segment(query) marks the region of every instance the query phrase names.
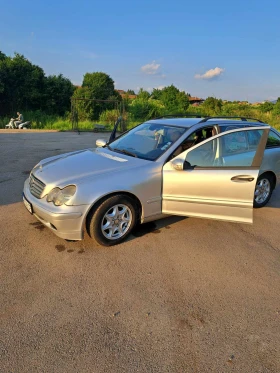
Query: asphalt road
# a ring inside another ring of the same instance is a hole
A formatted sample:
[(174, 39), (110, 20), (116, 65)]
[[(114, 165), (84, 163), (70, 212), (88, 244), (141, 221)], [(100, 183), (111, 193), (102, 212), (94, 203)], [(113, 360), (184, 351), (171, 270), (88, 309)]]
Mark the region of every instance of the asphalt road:
[(0, 135), (0, 367), (0, 373), (67, 372), (91, 373), (146, 372), (200, 372), (232, 372), (253, 373), (280, 372), (280, 245), (279, 241), (280, 189), (276, 190), (268, 207), (254, 211), (254, 225), (233, 224), (199, 219), (173, 217), (138, 228), (124, 244), (113, 248), (96, 247), (87, 236), (82, 242), (67, 242), (58, 238), (28, 213), (21, 201), (22, 185), (30, 170), (40, 159), (64, 152), (93, 146), (98, 135), (88, 133), (79, 135), (74, 133), (9, 133), (2, 131)]

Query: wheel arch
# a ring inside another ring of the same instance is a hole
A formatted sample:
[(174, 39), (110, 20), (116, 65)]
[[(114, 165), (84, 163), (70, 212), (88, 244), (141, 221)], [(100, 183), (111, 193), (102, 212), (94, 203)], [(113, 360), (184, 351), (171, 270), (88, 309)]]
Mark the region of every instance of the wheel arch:
[(263, 171), (259, 174), (258, 179), (262, 176), (267, 175), (271, 176), (273, 180), (273, 190), (276, 186), (277, 182), (277, 178), (276, 174), (273, 171), (269, 170), (265, 170), (267, 171)]
[(87, 230), (89, 219), (91, 216), (94, 210), (95, 210), (107, 199), (114, 196), (119, 195), (123, 195), (128, 197), (135, 201), (137, 206), (137, 220), (141, 219), (141, 218), (143, 211), (143, 207), (141, 202), (139, 198), (134, 194), (130, 192), (126, 191), (120, 191), (117, 191), (104, 195), (98, 199), (94, 201), (90, 207), (89, 208), (85, 216), (83, 227)]

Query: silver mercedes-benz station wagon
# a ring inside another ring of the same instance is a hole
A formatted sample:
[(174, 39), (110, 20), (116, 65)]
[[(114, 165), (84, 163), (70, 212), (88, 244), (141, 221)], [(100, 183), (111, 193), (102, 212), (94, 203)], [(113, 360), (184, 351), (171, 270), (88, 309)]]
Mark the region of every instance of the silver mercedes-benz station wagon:
[(217, 219), (232, 222), (253, 223), (253, 207), (263, 207), (268, 201), (280, 178), (280, 136), (278, 132), (262, 122), (244, 118), (184, 118), (164, 117), (145, 122), (116, 137), (117, 123), (109, 141), (101, 140), (96, 141), (97, 148), (81, 150), (48, 158), (41, 161), (34, 167), (24, 185), (23, 200), (29, 212), (58, 236), (70, 240), (82, 240), (85, 231), (100, 244), (108, 246), (120, 243), (126, 238), (137, 223), (143, 223), (172, 215)]

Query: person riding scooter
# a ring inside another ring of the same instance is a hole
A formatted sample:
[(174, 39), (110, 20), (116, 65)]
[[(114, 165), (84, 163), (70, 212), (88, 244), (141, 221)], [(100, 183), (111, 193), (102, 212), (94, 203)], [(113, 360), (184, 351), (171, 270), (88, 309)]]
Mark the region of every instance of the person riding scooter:
[(23, 115), (18, 112), (17, 115), (19, 116), (15, 119), (16, 118), (11, 118), (9, 123), (5, 126), (5, 128), (10, 129), (23, 129), (21, 128), (30, 126), (30, 122), (23, 122)]
[(23, 124), (24, 119), (22, 114), (19, 112), (17, 112), (18, 117), (16, 118), (14, 122), (15, 128), (19, 128), (18, 127), (22, 122)]

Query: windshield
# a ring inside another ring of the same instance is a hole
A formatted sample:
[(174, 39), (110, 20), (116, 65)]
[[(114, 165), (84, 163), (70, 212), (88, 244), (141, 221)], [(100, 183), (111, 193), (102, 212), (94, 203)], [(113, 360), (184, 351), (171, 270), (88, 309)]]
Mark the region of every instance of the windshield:
[(184, 134), (187, 128), (177, 127), (159, 124), (147, 123), (143, 123), (126, 133), (109, 144), (108, 147), (110, 150), (126, 154), (131, 156), (153, 161), (159, 157), (173, 144)]

